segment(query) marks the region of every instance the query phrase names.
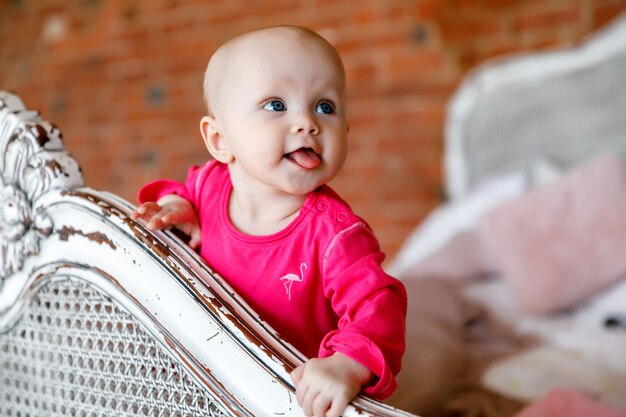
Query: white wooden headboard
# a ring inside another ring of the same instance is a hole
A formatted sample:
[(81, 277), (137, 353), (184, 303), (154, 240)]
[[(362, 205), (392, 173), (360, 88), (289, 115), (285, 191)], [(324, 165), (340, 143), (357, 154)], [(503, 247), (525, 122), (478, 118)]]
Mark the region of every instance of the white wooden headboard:
[(466, 78), (450, 102), (446, 123), (445, 167), (447, 193), (452, 200), (457, 200), (488, 179), (505, 174), (528, 169), (536, 158), (546, 158), (563, 169), (600, 150), (613, 149), (626, 159), (626, 12), (604, 28), (596, 32), (583, 43), (544, 51), (504, 56), (483, 63)]
[[(59, 130), (25, 107), (17, 95), (0, 91), (0, 416), (139, 416), (302, 416), (288, 373), (304, 359), (294, 348), (280, 339), (195, 253), (170, 232), (151, 232), (129, 218), (133, 206), (115, 195), (84, 187), (79, 165), (64, 149)], [(365, 398), (357, 398), (346, 412), (346, 416), (408, 416), (412, 415)]]

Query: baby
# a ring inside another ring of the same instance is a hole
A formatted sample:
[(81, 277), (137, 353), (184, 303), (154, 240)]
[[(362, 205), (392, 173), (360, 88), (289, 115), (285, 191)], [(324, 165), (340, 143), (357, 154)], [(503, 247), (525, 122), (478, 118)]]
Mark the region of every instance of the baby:
[(158, 180), (145, 185), (139, 192), (140, 205), (131, 216), (146, 222), (150, 230), (174, 226), (191, 236), (190, 245), (200, 249), (201, 256), (285, 339), (311, 358), (291, 372), (298, 402), (307, 416), (340, 416), (348, 404), (360, 391), (379, 399), (389, 396), (396, 387), (395, 376), (399, 371), (405, 346), (406, 293), (401, 283), (383, 272), (380, 264), (384, 257), (371, 230), (326, 183), (338, 174), (346, 158), (348, 125), (346, 115), (345, 72), (339, 55), (329, 43), (316, 33), (302, 27), (278, 26), (249, 32), (224, 44), (213, 54), (206, 71), (204, 85), (208, 114), (201, 119), (200, 126), (205, 145), (214, 159), (199, 167), (190, 168), (185, 184), (167, 180)]

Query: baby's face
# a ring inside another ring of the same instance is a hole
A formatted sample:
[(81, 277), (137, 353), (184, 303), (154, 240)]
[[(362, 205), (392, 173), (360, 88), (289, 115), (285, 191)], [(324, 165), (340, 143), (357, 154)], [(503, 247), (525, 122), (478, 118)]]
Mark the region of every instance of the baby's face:
[(287, 29), (278, 28), (257, 34), (238, 47), (223, 77), (219, 101), (214, 109), (214, 116), (221, 124), (224, 138), (234, 157), (230, 169), (234, 185), (258, 192), (280, 192), (303, 195), (332, 179), (340, 171), (346, 157), (347, 128), (345, 98), (345, 77), (336, 56), (317, 40)]

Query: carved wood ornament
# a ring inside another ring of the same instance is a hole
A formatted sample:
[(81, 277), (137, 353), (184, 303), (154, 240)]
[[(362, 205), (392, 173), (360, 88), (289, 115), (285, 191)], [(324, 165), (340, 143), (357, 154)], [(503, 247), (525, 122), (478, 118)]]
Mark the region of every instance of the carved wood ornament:
[(83, 186), (83, 180), (79, 165), (64, 149), (60, 131), (52, 124), (42, 120), (36, 111), (27, 110), (21, 100), (15, 95), (0, 90), (0, 258), (0, 288), (4, 279), (22, 268), (26, 258), (39, 253), (39, 240), (51, 234), (53, 227), (50, 217), (46, 213), (46, 208), (39, 204), (40, 198), (52, 189), (68, 189)]

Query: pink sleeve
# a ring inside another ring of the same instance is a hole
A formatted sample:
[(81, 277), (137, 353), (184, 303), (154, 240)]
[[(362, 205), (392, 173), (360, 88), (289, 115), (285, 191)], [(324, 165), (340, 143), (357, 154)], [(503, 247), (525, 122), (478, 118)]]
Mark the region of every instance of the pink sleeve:
[(138, 193), (138, 200), (140, 204), (148, 201), (157, 201), (162, 197), (169, 194), (176, 194), (184, 198), (189, 201), (195, 206), (196, 198), (196, 185), (199, 176), (202, 171), (202, 167), (193, 166), (188, 169), (187, 178), (184, 184), (177, 181), (166, 179), (159, 179), (148, 183), (141, 187)]
[(401, 358), (405, 348), (406, 292), (401, 282), (385, 273), (380, 264), (384, 257), (372, 232), (364, 223), (357, 223), (336, 236), (335, 244), (326, 258), (324, 269), (324, 293), (331, 301), (333, 308), (339, 316), (338, 329), (327, 334), (320, 345), (319, 357), (327, 357), (336, 352), (340, 352), (363, 364), (375, 374), (373, 380), (364, 387), (364, 393), (378, 399), (383, 399), (392, 394), (396, 387), (395, 377), (401, 368)]

